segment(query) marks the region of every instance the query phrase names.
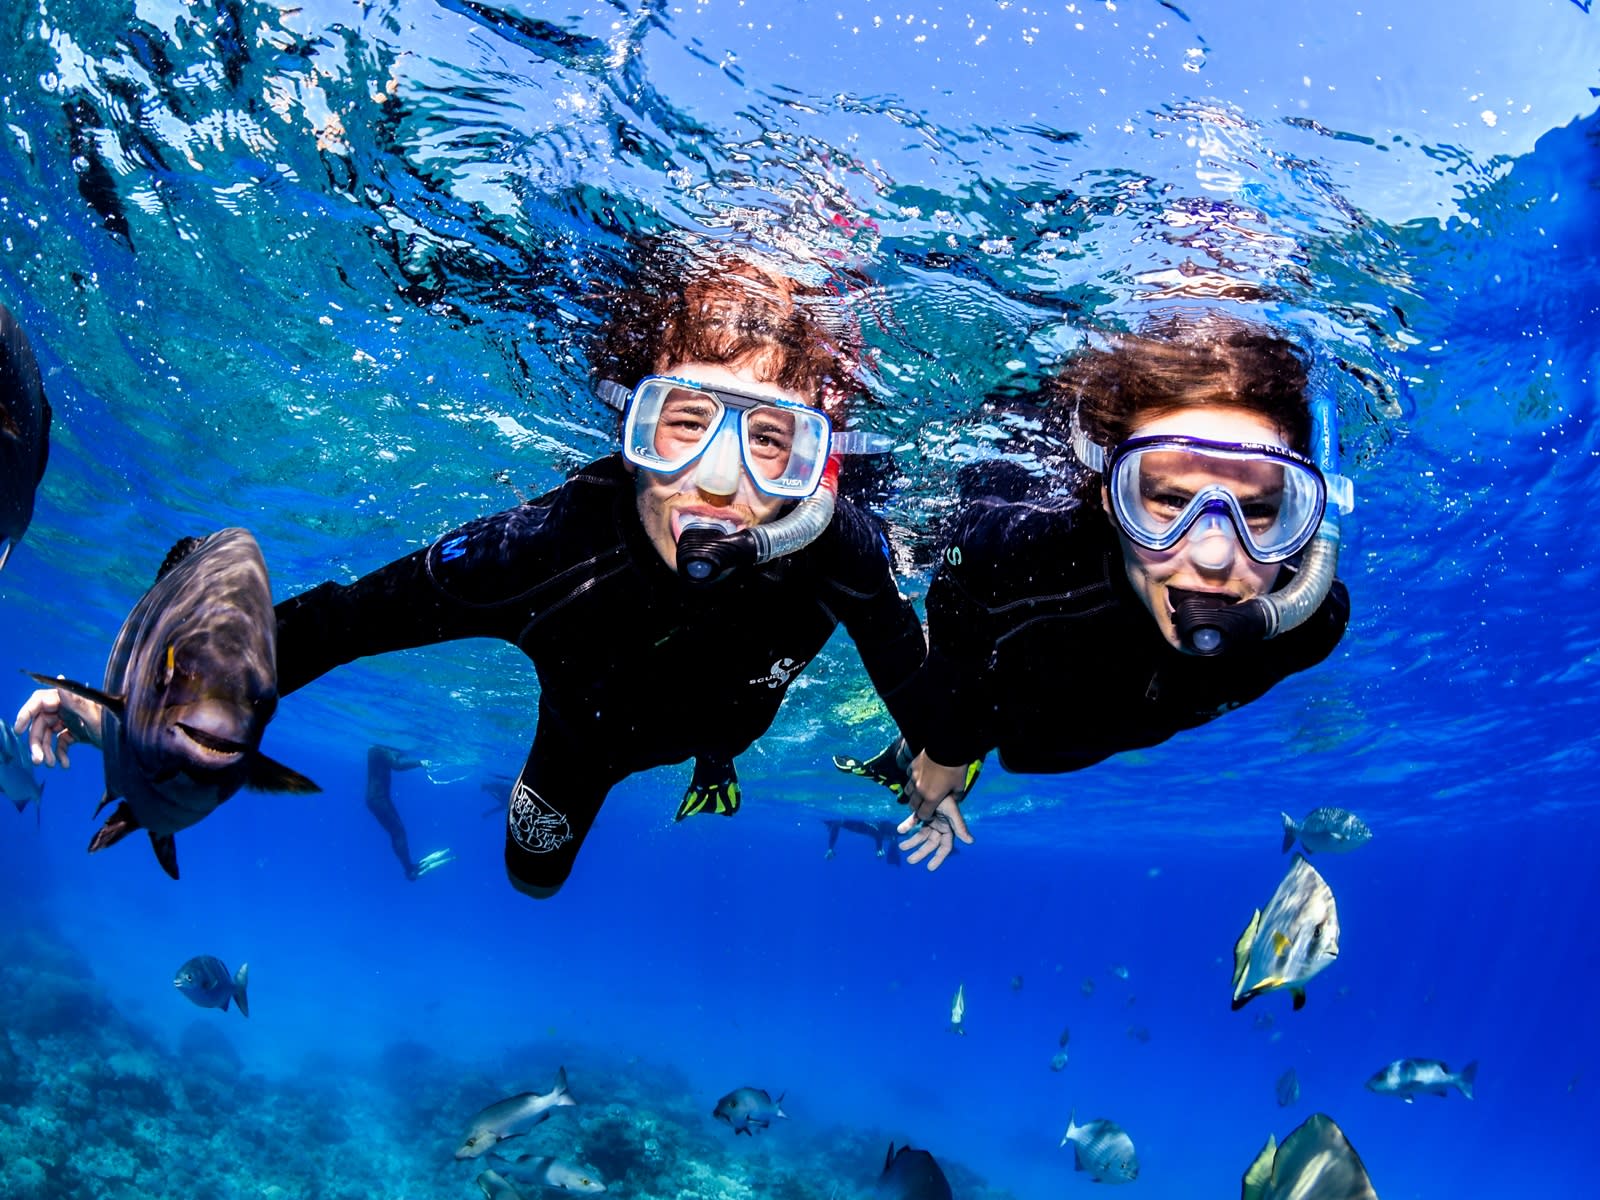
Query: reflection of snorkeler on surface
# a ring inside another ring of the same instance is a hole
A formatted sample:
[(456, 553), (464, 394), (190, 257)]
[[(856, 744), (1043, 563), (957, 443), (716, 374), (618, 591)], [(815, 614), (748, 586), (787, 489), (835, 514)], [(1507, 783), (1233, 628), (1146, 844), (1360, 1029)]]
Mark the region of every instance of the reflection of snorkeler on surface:
[(455, 858), (448, 849), (433, 851), (417, 861), (412, 860), (406, 830), (392, 799), (392, 770), (412, 770), (423, 765), (420, 760), (410, 757), (391, 747), (375, 745), (368, 749), (365, 795), (366, 806), (389, 836), (394, 853), (401, 863), (408, 880), (414, 880)]
[(832, 859), (835, 855), (836, 844), (841, 830), (857, 833), (874, 839), (876, 857), (886, 858), (891, 866), (899, 866), (901, 862), (898, 844), (897, 822), (886, 820), (870, 822), (854, 819), (827, 818), (823, 820), (829, 831), (828, 844), (825, 858)]

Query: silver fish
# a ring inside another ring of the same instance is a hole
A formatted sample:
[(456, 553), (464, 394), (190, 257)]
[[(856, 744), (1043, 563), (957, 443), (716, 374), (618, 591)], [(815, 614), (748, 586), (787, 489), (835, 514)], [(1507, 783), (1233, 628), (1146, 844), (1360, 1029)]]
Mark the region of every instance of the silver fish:
[(1139, 1168), (1135, 1147), (1128, 1133), (1113, 1121), (1106, 1119), (1091, 1120), (1082, 1126), (1075, 1125), (1075, 1111), (1061, 1140), (1061, 1147), (1073, 1142), (1076, 1170), (1087, 1172), (1094, 1182), (1129, 1183), (1137, 1179)]
[(4, 567), (11, 551), (27, 530), (34, 512), (35, 494), (47, 466), (52, 410), (44, 394), (37, 360), (27, 336), (8, 309), (0, 303), (0, 568)]
[(569, 1093), (565, 1071), (563, 1066), (558, 1071), (552, 1090), (543, 1094), (529, 1092), (516, 1095), (487, 1106), (473, 1117), (462, 1143), (455, 1152), (456, 1160), (478, 1157), (502, 1141), (523, 1135), (527, 1129), (512, 1131), (516, 1126), (526, 1124), (530, 1127), (547, 1119), (554, 1107), (575, 1105), (576, 1101)]
[(1416, 1095), (1425, 1094), (1445, 1097), (1452, 1086), (1470, 1101), (1472, 1097), (1478, 1063), (1474, 1060), (1458, 1072), (1451, 1072), (1443, 1062), (1435, 1060), (1406, 1058), (1394, 1061), (1377, 1072), (1364, 1085), (1375, 1093), (1397, 1095), (1410, 1104)]
[(275, 620), (266, 568), (254, 537), (244, 529), (230, 527), (202, 539), (185, 538), (170, 550), (153, 586), (138, 601), (121, 628), (110, 655), (102, 689), (36, 674), (40, 683), (78, 694), (100, 705), (106, 791), (100, 807), (121, 796), (123, 801), (90, 842), (90, 853), (107, 847), (140, 827), (148, 832), (159, 863), (174, 880), (179, 876), (173, 834), (200, 821), (242, 787), (281, 792), (316, 792), (318, 785), (260, 753), (260, 741), (277, 705)]
[(524, 1189), (531, 1188), (568, 1191), (583, 1194), (594, 1194), (607, 1192), (607, 1186), (593, 1169), (550, 1156), (523, 1154), (507, 1164), (506, 1173), (515, 1185)]
[(1371, 840), (1372, 831), (1359, 817), (1341, 808), (1325, 806), (1314, 809), (1298, 824), (1286, 813), (1281, 813), (1283, 828), (1282, 852), (1287, 853), (1298, 839), (1304, 852), (1341, 853), (1356, 849)]
[(492, 1169), (481, 1172), (475, 1180), (486, 1200), (525, 1200), (524, 1194), (502, 1175)]
[(1275, 1085), (1275, 1096), (1279, 1107), (1287, 1107), (1296, 1103), (1300, 1095), (1300, 1084), (1295, 1069), (1291, 1066), (1280, 1076)]
[(247, 988), (248, 978), (248, 963), (243, 964), (231, 978), (225, 965), (220, 959), (210, 955), (201, 955), (190, 959), (180, 967), (173, 981), (174, 986), (196, 1005), (209, 1008), (219, 1008), (226, 1013), (232, 1000), (236, 1003), (241, 1016), (249, 1017)]
[(0, 792), (11, 800), (18, 812), (22, 812), (29, 803), (40, 804), (44, 785), (39, 781), (32, 765), (30, 752), (24, 747), (8, 722), (0, 722)]
[(947, 1179), (932, 1154), (925, 1150), (916, 1150), (905, 1144), (897, 1151), (892, 1140), (885, 1158), (884, 1169), (876, 1185), (876, 1194), (879, 1200), (952, 1200), (952, 1191)]
[(1305, 1003), (1304, 984), (1338, 958), (1339, 924), (1334, 896), (1327, 884), (1303, 856), (1296, 854), (1290, 868), (1264, 910), (1257, 909), (1235, 945), (1232, 1008), (1237, 1011), (1252, 998), (1272, 990), (1288, 987), (1293, 997), (1293, 1008), (1299, 1010)]
[(752, 1126), (762, 1129), (767, 1129), (774, 1118), (788, 1118), (782, 1107), (783, 1093), (774, 1101), (766, 1090), (752, 1087), (741, 1087), (720, 1098), (711, 1115), (730, 1125), (736, 1135), (742, 1133), (753, 1136)]
[(1050, 1061), (1050, 1066), (1052, 1071), (1058, 1072), (1064, 1069), (1068, 1065), (1069, 1057), (1067, 1052), (1063, 1049), (1054, 1054)]
[(964, 1015), (966, 1006), (964, 996), (964, 983), (958, 985), (958, 990), (953, 999), (950, 1018), (950, 1031), (955, 1033), (964, 1035), (966, 1031), (963, 1026)]
[(1379, 1200), (1360, 1158), (1338, 1126), (1326, 1114), (1317, 1113), (1291, 1132), (1279, 1147), (1272, 1136), (1243, 1176), (1240, 1200)]

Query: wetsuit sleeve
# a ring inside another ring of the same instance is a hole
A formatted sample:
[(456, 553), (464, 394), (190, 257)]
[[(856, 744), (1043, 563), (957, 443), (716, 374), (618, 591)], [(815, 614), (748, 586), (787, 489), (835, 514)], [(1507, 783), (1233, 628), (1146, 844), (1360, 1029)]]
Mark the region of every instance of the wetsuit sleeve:
[(900, 592), (892, 572), (887, 538), (879, 521), (854, 505), (841, 502), (827, 537), (834, 542), (839, 565), (834, 572), (834, 603), (838, 606), (840, 618), (855, 645), (874, 688), (887, 707), (898, 728), (909, 736), (915, 718), (913, 681), (926, 653), (922, 626), (911, 603)]
[(276, 605), (278, 686), (280, 695), (289, 694), (338, 666), (364, 657), (476, 636), (514, 641), (526, 618), (526, 606), (504, 596), (515, 589), (506, 577), (538, 576), (536, 555), (512, 554), (513, 515), (505, 513), (483, 518), (445, 536), (429, 548), (412, 553), (344, 586), (329, 581)]
[(929, 652), (916, 682), (920, 746), (936, 763), (953, 766), (978, 760), (998, 744), (989, 668), (995, 652), (997, 629), (989, 596), (977, 594), (977, 580), (993, 581), (996, 563), (985, 505), (974, 505), (958, 520), (932, 581), (927, 599)]

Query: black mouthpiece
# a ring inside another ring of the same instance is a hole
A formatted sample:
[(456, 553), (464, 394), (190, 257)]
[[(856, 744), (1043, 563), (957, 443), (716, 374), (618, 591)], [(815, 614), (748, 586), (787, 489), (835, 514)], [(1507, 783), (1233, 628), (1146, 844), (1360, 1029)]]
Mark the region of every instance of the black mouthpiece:
[(707, 525), (694, 525), (682, 530), (677, 543), (677, 562), (680, 575), (693, 584), (709, 584), (723, 578), (738, 567), (755, 563), (757, 554), (756, 538), (747, 530), (725, 535), (718, 527)]
[(1267, 631), (1267, 614), (1265, 606), (1256, 601), (1239, 603), (1214, 593), (1192, 592), (1168, 589), (1179, 597), (1174, 610), (1174, 624), (1184, 649), (1199, 656), (1215, 656), (1239, 645), (1264, 639)]

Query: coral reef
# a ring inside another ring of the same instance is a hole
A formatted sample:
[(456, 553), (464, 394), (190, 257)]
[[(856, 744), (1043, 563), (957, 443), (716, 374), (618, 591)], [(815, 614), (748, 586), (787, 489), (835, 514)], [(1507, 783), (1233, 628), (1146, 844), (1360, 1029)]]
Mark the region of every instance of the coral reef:
[[(817, 1200), (868, 1192), (880, 1169), (889, 1132), (809, 1128), (795, 1121), (756, 1140), (732, 1138), (709, 1117), (711, 1104), (676, 1069), (577, 1045), (529, 1045), (497, 1055), (493, 1069), (461, 1063), (420, 1042), (396, 1043), (369, 1063), (324, 1056), (308, 1060), (288, 1077), (272, 1079), (246, 1071), (224, 1025), (200, 1017), (168, 1049), (112, 1006), (85, 962), (37, 926), (0, 933), (0, 1009), (9, 1015), (0, 1043), (0, 1195), (12, 1200), (439, 1200), (479, 1196), (473, 1178), (496, 1159), (458, 1162), (451, 1157), (470, 1115), (518, 1088), (545, 1088), (557, 1065), (565, 1063), (580, 1102), (505, 1146), (508, 1154), (550, 1154), (594, 1168), (616, 1196), (653, 1200)], [(1006, 1200), (958, 1164), (945, 1164), (960, 1200)]]

